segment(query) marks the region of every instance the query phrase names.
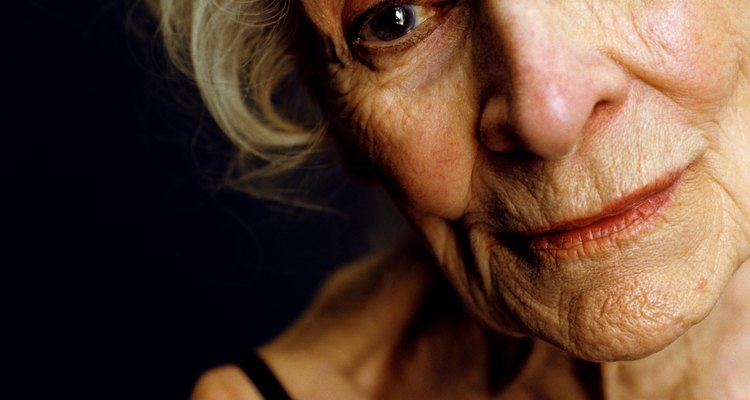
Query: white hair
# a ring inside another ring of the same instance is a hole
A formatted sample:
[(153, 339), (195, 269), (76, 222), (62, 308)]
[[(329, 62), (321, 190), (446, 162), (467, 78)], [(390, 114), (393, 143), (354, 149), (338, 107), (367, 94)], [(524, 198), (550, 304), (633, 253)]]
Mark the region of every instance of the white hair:
[(281, 176), (296, 169), (314, 153), (323, 139), (325, 129), (321, 113), (303, 84), (305, 77), (300, 74), (300, 58), (295, 49), (299, 44), (298, 36), (301, 29), (301, 11), (292, 5), (292, 0), (146, 0), (160, 22), (160, 32), (167, 55), (176, 67), (195, 82), (207, 108), (221, 129), (236, 146), (238, 154), (227, 175), (227, 183), (259, 198), (289, 201), (290, 197), (281, 192), (275, 182)]

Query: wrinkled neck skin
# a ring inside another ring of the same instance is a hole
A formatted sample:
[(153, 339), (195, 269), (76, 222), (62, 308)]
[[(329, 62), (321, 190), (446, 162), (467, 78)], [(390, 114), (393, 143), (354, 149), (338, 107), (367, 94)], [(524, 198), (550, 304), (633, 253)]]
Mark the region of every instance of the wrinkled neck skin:
[(711, 314), (668, 347), (641, 360), (597, 363), (578, 360), (544, 342), (521, 337), (507, 337), (491, 332), (466, 313), (437, 268), (419, 245), (409, 242), (394, 252), (367, 258), (343, 269), (329, 280), (314, 303), (290, 329), (260, 350), (293, 397), (303, 399), (500, 399), (745, 399), (750, 398), (750, 311), (744, 297), (750, 287), (750, 271), (747, 265), (740, 267)]

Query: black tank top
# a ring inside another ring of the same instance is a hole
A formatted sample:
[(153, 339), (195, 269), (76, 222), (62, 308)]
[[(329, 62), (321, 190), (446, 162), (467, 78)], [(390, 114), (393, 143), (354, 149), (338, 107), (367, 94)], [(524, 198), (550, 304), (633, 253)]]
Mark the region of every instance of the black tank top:
[(254, 351), (236, 364), (249, 378), (254, 384), (263, 397), (267, 400), (291, 400), (291, 398), (281, 384), (275, 375), (270, 369), (263, 359), (258, 356)]

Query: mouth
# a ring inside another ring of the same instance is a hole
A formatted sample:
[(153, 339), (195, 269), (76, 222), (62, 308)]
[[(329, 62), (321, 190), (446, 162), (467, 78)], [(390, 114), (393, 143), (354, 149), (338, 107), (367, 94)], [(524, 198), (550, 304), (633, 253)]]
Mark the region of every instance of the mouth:
[(538, 255), (547, 254), (558, 259), (579, 257), (581, 253), (590, 254), (602, 249), (613, 246), (637, 234), (649, 226), (653, 216), (665, 208), (673, 197), (681, 181), (682, 171), (662, 178), (609, 204), (596, 214), (573, 220), (564, 221), (536, 230), (513, 234), (512, 242), (525, 243), (528, 249)]

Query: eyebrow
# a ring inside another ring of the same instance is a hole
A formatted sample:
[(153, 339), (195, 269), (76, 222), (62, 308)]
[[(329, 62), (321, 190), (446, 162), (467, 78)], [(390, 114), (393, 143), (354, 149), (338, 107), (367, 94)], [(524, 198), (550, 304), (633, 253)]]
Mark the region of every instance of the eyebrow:
[(341, 24), (343, 28), (351, 25), (357, 17), (377, 4), (389, 0), (303, 0), (299, 2), (309, 5), (311, 9), (313, 9), (318, 12), (317, 14), (322, 17), (321, 19), (326, 20), (325, 15), (329, 11), (334, 11), (332, 16), (338, 20), (334, 21)]
[(375, 4), (383, 2), (388, 0), (350, 0), (346, 1), (346, 5), (343, 10), (344, 23), (351, 25), (357, 17), (375, 5)]

